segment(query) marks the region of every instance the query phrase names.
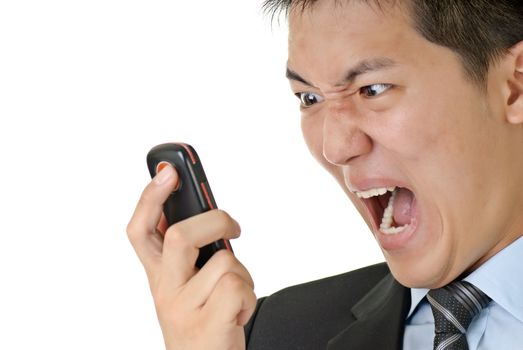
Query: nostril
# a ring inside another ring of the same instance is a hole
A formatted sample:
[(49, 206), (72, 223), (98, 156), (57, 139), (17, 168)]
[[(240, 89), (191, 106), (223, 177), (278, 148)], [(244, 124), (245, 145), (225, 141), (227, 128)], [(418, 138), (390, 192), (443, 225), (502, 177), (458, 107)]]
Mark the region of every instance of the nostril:
[(324, 135), (323, 144), (323, 157), (329, 162), (335, 165), (346, 165), (354, 159), (364, 155), (370, 153), (372, 149), (372, 142), (368, 135), (358, 129), (351, 130), (345, 130), (344, 134), (342, 129), (338, 134)]

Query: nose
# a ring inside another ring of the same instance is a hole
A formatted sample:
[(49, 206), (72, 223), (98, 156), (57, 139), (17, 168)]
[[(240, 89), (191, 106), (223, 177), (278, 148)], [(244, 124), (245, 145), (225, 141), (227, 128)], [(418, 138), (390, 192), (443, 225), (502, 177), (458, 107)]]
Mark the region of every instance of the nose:
[(359, 114), (357, 110), (348, 103), (335, 101), (329, 104), (325, 111), (326, 114), (323, 121), (323, 155), (326, 160), (332, 164), (337, 165), (345, 165), (354, 159), (370, 152), (372, 148), (372, 139), (363, 131), (362, 126), (365, 121), (365, 117)]

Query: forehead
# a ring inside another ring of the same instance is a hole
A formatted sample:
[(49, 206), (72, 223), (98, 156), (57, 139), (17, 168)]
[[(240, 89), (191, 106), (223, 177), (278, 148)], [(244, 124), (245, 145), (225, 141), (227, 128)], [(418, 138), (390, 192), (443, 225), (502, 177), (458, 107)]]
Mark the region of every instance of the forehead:
[[(327, 74), (334, 71), (337, 66), (342, 69), (354, 62), (375, 57), (385, 57), (398, 62), (413, 60), (413, 54), (419, 49), (420, 41), (425, 41), (412, 26), (407, 8), (399, 2), (378, 5), (374, 2), (356, 1), (320, 0), (307, 8), (295, 7), (289, 12), (289, 66), (299, 71), (312, 66), (317, 70)], [(327, 79), (340, 79), (334, 76)]]
[(323, 22), (324, 25), (331, 24), (336, 25), (367, 19), (369, 16), (374, 17), (381, 17), (382, 20), (389, 19), (398, 19), (404, 22), (409, 22), (410, 8), (410, 2), (397, 0), (319, 0), (311, 1), (303, 0), (294, 2), (290, 7), (289, 14), (289, 20), (291, 28), (297, 25), (304, 24), (304, 21), (313, 22)]

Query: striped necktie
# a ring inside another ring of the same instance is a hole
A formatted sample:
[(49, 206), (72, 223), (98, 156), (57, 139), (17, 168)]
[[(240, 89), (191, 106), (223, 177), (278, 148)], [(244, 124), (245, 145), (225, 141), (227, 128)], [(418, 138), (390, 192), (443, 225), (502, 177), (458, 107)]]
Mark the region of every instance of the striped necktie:
[(456, 281), (444, 287), (432, 290), (427, 294), (427, 298), (431, 306), (435, 321), (435, 327), (434, 350), (467, 350), (469, 349), (465, 334), (473, 318), (489, 303), (491, 299), (473, 285), (465, 281)]

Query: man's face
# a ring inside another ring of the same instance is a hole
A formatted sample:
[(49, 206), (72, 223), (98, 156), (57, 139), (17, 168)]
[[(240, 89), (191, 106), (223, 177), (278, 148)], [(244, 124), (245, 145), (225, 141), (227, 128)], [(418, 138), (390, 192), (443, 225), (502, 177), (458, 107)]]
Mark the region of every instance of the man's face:
[(293, 92), (302, 98), (302, 128), (305, 139), (313, 155), (340, 183), (372, 230), (395, 277), (403, 284), (414, 287), (437, 287), (449, 282), (465, 271), (486, 260), (514, 239), (513, 219), (522, 206), (511, 174), (517, 174), (509, 151), (515, 136), (504, 120), (504, 102), (495, 69), (489, 73), (488, 92), (483, 91), (468, 80), (458, 57), (449, 49), (430, 43), (412, 28), (407, 12), (399, 6), (383, 9), (358, 1), (339, 2), (324, 0), (305, 10), (291, 11), (290, 18), (288, 74)]

